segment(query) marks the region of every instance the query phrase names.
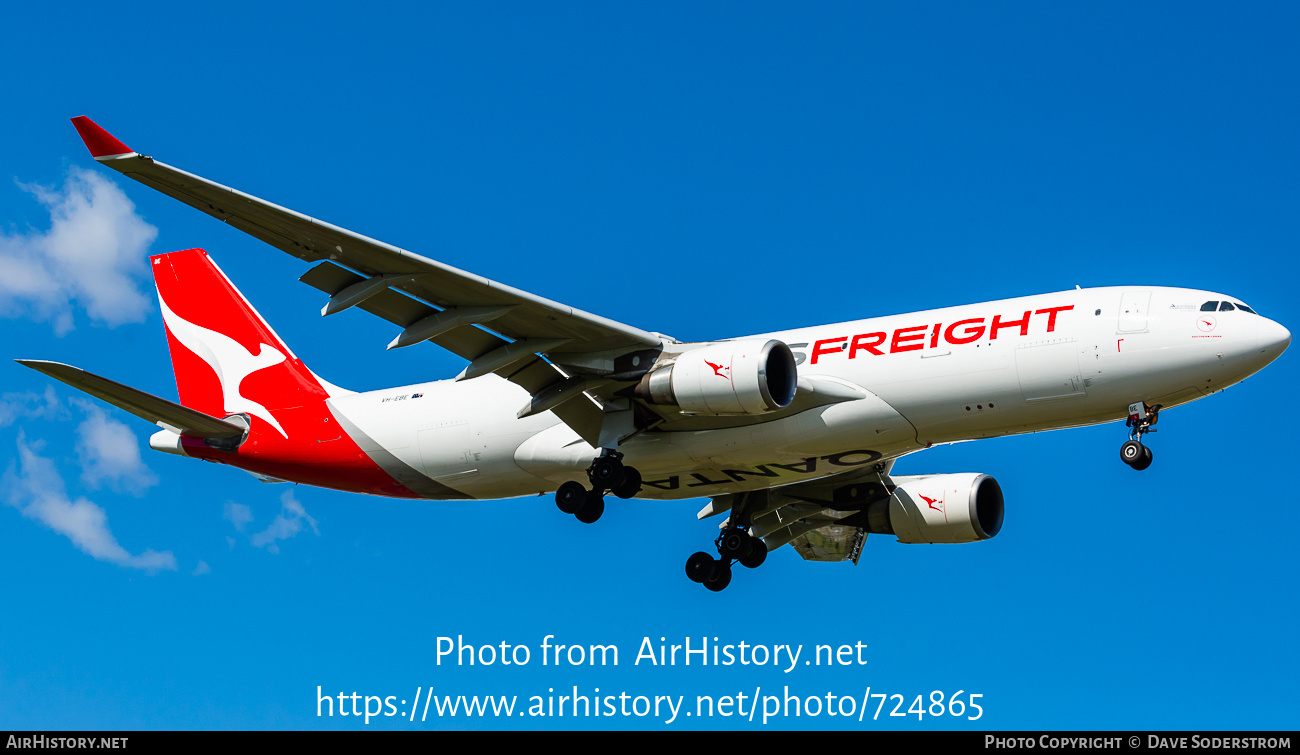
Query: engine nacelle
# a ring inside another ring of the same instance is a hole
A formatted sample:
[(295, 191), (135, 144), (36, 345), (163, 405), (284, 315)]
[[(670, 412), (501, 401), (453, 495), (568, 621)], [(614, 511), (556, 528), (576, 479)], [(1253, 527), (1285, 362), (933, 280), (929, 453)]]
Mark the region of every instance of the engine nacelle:
[(693, 344), (681, 344), (686, 350), (672, 357), (668, 363), (652, 368), (642, 379), (636, 390), (636, 395), (652, 404), (678, 407), (684, 413), (713, 416), (762, 414), (785, 408), (794, 399), (798, 378), (794, 356), (789, 346), (778, 340), (750, 339), (712, 343), (690, 348)]
[(868, 508), (869, 532), (893, 534), (903, 543), (964, 543), (993, 538), (1001, 530), (1004, 513), (1004, 501), (1001, 488), (994, 478), (977, 472), (915, 476), (897, 476), (891, 479), (898, 485), (889, 498), (874, 502)]

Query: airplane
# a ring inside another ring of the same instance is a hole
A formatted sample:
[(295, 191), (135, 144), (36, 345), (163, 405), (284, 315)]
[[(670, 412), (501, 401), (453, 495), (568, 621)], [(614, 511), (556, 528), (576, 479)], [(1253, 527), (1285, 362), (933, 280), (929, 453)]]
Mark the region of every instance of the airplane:
[(1192, 289), (1137, 285), (1072, 290), (692, 344), (590, 314), (320, 221), (158, 162), (131, 149), (83, 115), (72, 121), (96, 161), (314, 265), (299, 279), (327, 295), (323, 317), (357, 306), (400, 327), (389, 349), (431, 341), (469, 362), (451, 379), (360, 393), (332, 385), (306, 367), (201, 248), (150, 258), (180, 398), (175, 403), (65, 364), (35, 360), (17, 361), (162, 427), (149, 440), (155, 450), (234, 466), (269, 482), (288, 481), (372, 495), (435, 500), (495, 499), (552, 493), (559, 510), (589, 524), (601, 518), (607, 497), (657, 499), (709, 498), (697, 517), (723, 516), (714, 550), (690, 555), (686, 575), (715, 593), (728, 586), (734, 564), (756, 569), (771, 551), (788, 544), (805, 560), (857, 563), (868, 534), (891, 535), (902, 543), (968, 543), (996, 537), (1004, 519), (1004, 494), (994, 477), (980, 473), (891, 475), (897, 458), (940, 444), (1126, 420), (1129, 439), (1121, 447), (1121, 460), (1137, 471), (1149, 467), (1154, 456), (1144, 441), (1163, 411), (1225, 389), (1271, 364), (1290, 344), (1290, 331), (1230, 295)]

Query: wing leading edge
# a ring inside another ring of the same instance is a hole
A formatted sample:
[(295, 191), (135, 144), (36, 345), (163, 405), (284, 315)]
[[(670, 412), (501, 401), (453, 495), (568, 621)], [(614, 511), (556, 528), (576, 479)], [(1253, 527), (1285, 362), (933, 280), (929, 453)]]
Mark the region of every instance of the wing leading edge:
[(628, 352), (660, 349), (663, 340), (659, 335), (551, 301), (324, 222), (170, 166), (134, 151), (85, 116), (71, 119), (95, 160), (130, 178), (181, 201), (304, 261), (317, 262), (300, 280), (331, 296), (321, 314), (326, 315), (356, 306), (403, 328), (389, 349), (429, 340), (470, 361), (464, 378), (493, 372), (522, 386), (534, 397), (520, 414), (551, 410), (591, 444), (597, 443), (604, 410), (598, 391), (603, 384), (563, 372), (553, 364), (588, 364), (593, 353), (610, 362)]

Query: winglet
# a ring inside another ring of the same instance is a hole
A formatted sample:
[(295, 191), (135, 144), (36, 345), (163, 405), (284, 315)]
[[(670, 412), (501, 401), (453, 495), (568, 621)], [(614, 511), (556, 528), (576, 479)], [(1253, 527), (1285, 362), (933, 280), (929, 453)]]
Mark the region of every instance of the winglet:
[(70, 119), (94, 158), (99, 159), (135, 154), (133, 150), (114, 137), (86, 116), (79, 116)]

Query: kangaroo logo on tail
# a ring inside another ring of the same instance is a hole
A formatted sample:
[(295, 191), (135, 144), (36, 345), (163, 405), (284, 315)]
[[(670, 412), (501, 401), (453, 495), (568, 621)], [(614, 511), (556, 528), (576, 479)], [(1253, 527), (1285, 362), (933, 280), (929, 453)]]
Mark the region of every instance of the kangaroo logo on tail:
[(221, 384), (224, 410), (230, 414), (247, 413), (265, 420), (287, 439), (287, 434), (272, 414), (265, 406), (242, 395), (239, 391), (241, 383), (250, 374), (284, 362), (286, 358), (284, 353), (265, 343), (260, 344), (259, 353), (254, 355), (238, 342), (228, 336), (184, 320), (170, 309), (160, 294), (159, 299), (164, 321), (171, 334), (186, 348), (202, 359), (214, 370)]

